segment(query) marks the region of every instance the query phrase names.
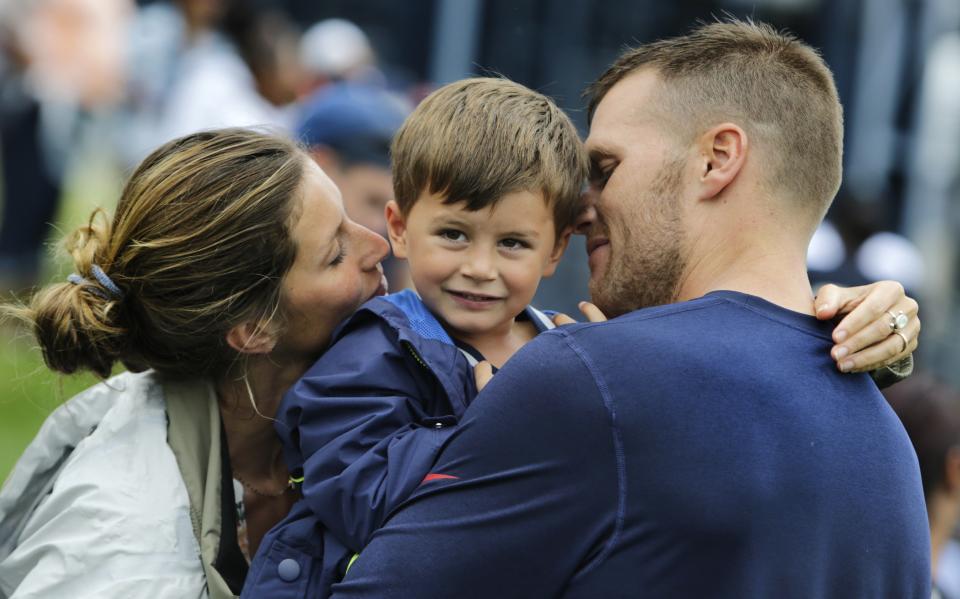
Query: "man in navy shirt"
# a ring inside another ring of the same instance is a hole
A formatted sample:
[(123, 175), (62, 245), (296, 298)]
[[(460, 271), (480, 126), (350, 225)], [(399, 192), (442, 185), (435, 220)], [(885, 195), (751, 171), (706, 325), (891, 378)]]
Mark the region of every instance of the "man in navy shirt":
[[(594, 166), (590, 210), (580, 223), (588, 239), (592, 298), (613, 320), (545, 332), (525, 347), (497, 374), (470, 408), (424, 483), (375, 536), (334, 591), (334, 597), (608, 598), (617, 597), (879, 597), (927, 599), (930, 592), (930, 545), (917, 459), (898, 420), (866, 375), (841, 375), (827, 354), (839, 332), (814, 317), (804, 261), (807, 244), (840, 184), (842, 113), (830, 71), (809, 47), (762, 24), (731, 22), (702, 26), (689, 35), (628, 50), (591, 88), (591, 131), (586, 144)], [(886, 350), (907, 351), (917, 323), (894, 313)]]

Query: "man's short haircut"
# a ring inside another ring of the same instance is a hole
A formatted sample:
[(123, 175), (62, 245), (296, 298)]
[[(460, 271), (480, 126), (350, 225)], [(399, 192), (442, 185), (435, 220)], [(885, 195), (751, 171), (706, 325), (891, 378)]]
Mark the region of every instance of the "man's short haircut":
[(514, 82), (497, 78), (470, 78), (445, 85), (428, 96), (407, 119), (394, 139), (391, 151), (395, 196), (402, 212), (407, 214), (423, 191), (445, 195), (444, 203), (466, 202), (466, 209), (473, 211), (494, 205), (506, 194), (521, 191), (541, 192), (553, 210), (555, 228), (558, 234), (573, 224), (580, 210), (580, 194), (589, 169), (576, 128), (569, 119), (549, 98)]
[(744, 128), (764, 159), (767, 188), (784, 190), (822, 217), (839, 188), (842, 169), (842, 110), (831, 72), (816, 50), (788, 34), (777, 31), (767, 24), (732, 20), (701, 25), (687, 35), (654, 42), (627, 51), (585, 92), (590, 101), (589, 114), (591, 120), (598, 104), (617, 82), (640, 69), (652, 69), (665, 83), (660, 107), (667, 122), (686, 143), (713, 126), (730, 120)]

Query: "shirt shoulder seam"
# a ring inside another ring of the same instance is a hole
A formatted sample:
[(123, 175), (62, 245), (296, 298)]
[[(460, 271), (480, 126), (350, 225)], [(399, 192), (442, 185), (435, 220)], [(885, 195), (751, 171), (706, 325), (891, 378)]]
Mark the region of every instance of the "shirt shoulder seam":
[(566, 344), (591, 375), (594, 384), (600, 395), (610, 420), (610, 430), (614, 452), (617, 481), (617, 505), (614, 523), (614, 528), (604, 547), (587, 565), (576, 572), (571, 581), (575, 581), (587, 574), (604, 562), (613, 550), (622, 533), (625, 518), (626, 506), (626, 462), (622, 435), (618, 427), (615, 407), (608, 386), (594, 363), (583, 348), (566, 330), (556, 329), (563, 338)]

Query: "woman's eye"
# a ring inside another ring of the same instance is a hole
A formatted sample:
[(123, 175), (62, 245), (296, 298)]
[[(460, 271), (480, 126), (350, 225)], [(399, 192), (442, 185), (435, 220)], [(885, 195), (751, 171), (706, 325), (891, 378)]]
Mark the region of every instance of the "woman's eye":
[(341, 246), (337, 254), (331, 262), (330, 261), (330, 266), (336, 266), (342, 264), (346, 255), (343, 246)]
[(444, 229), (440, 231), (439, 230), (438, 235), (442, 238), (449, 241), (460, 242), (465, 241), (466, 237), (464, 233), (458, 230), (452, 229)]

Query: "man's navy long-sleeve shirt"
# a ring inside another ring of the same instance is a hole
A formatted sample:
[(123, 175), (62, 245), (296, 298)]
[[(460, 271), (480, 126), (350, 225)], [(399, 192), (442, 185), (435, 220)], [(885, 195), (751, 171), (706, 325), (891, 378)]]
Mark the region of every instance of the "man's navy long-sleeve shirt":
[(334, 598), (429, 598), (802, 597), (929, 598), (930, 552), (927, 518), (915, 454), (900, 423), (866, 375), (839, 375), (829, 357), (830, 325), (743, 294), (721, 290), (694, 301), (635, 312), (606, 323), (577, 325), (538, 336), (506, 365), (469, 408), (463, 422), (443, 450), (431, 476), (372, 539), (341, 584), (334, 586)]

